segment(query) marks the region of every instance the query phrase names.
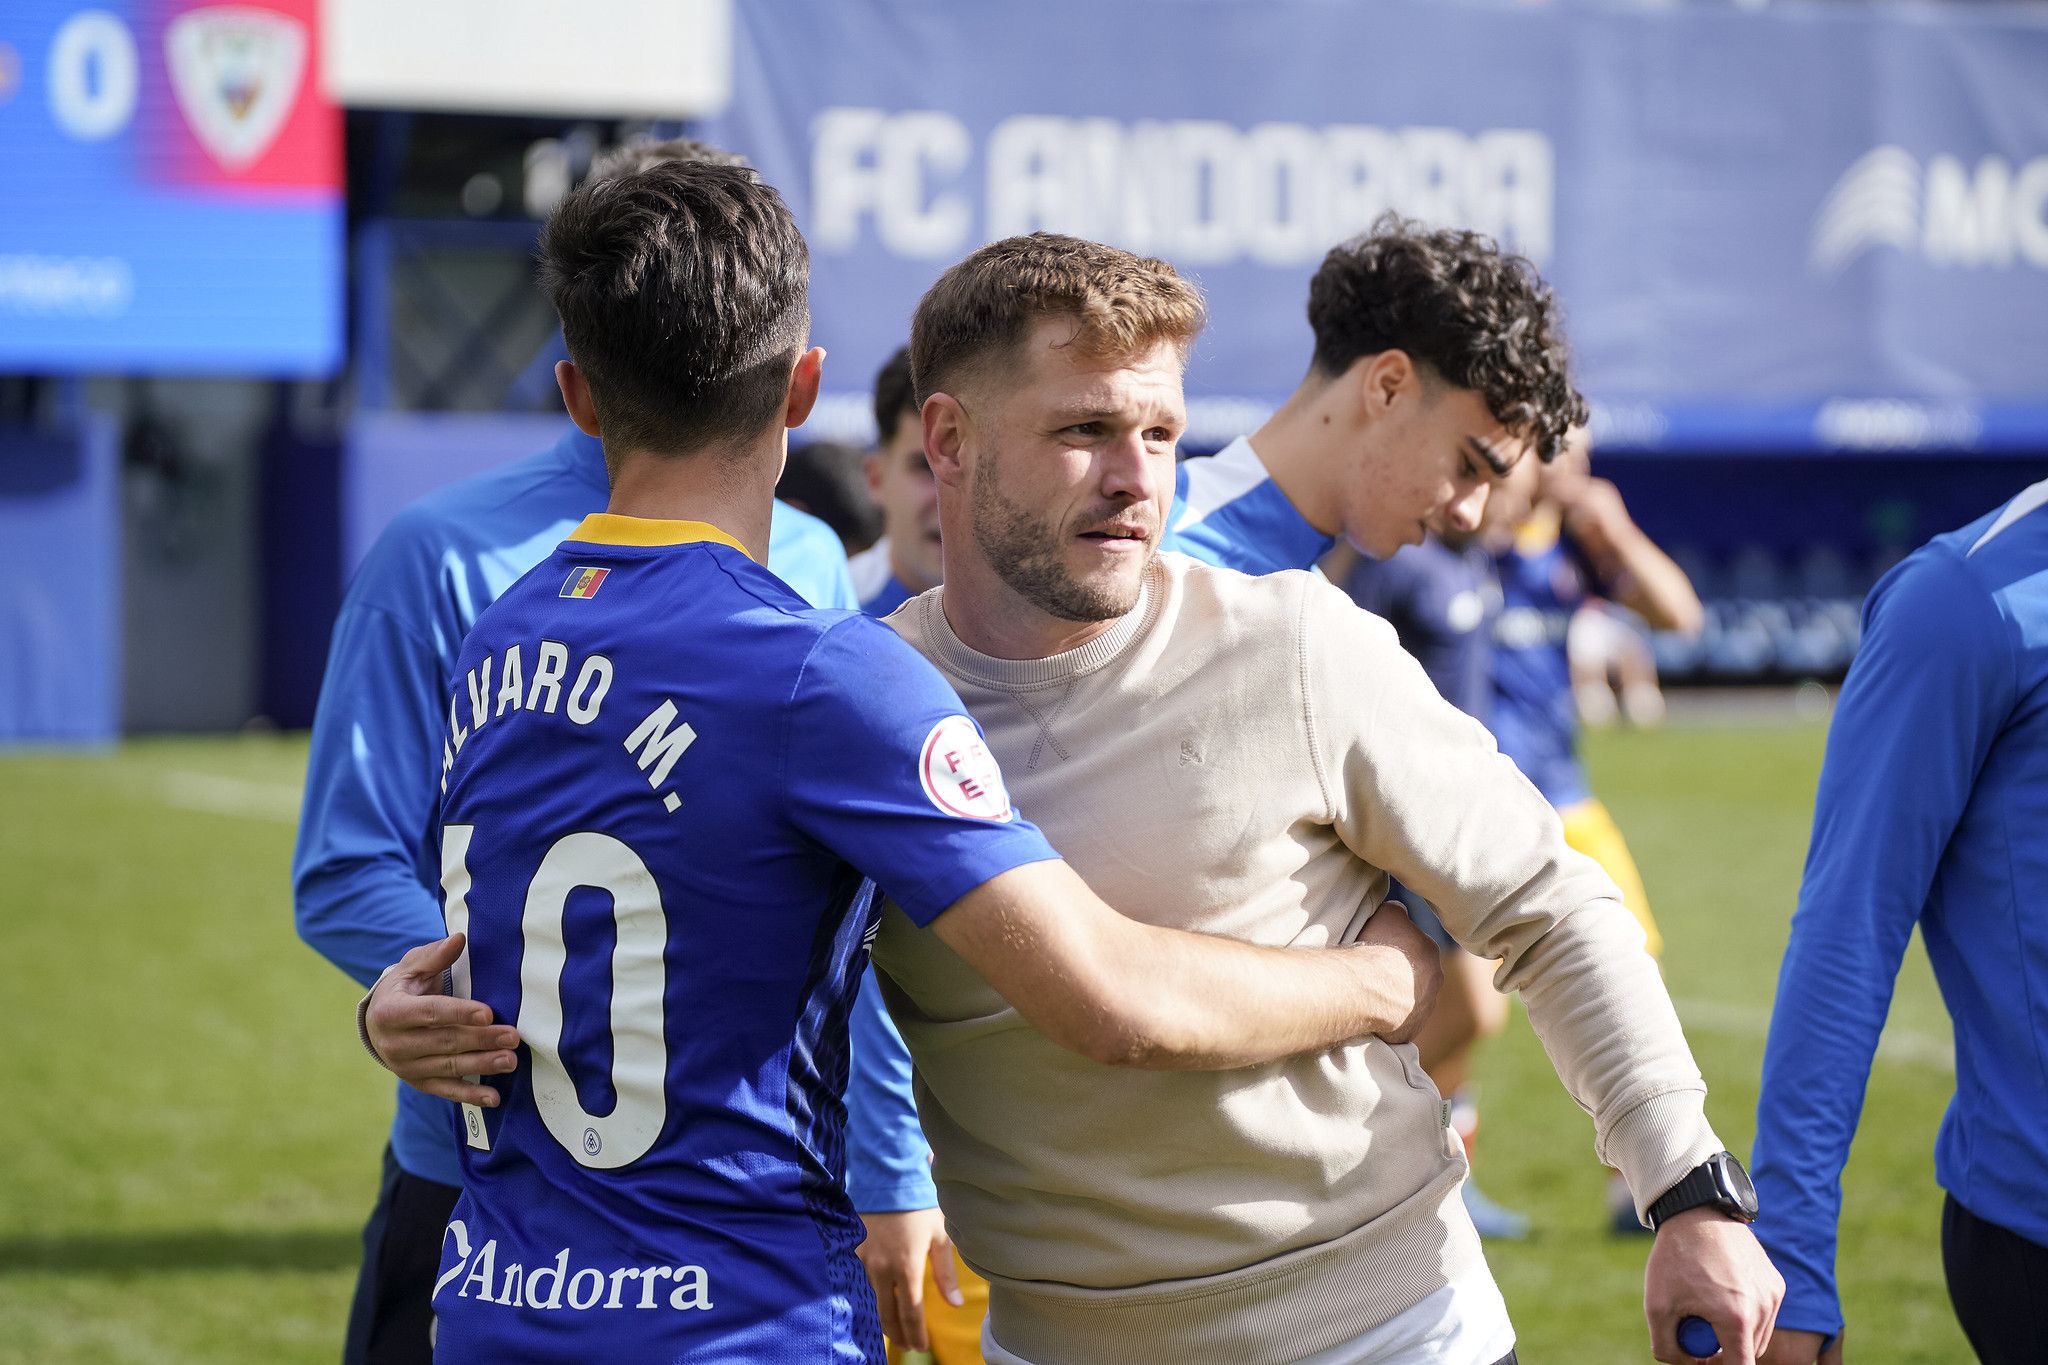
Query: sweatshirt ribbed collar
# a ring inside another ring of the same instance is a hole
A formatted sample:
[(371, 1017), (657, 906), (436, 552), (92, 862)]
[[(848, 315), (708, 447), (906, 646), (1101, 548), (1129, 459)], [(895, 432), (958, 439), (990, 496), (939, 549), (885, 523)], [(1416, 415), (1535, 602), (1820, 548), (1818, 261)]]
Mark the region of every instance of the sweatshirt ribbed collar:
[(1080, 647), (1040, 659), (1022, 660), (999, 659), (972, 649), (960, 640), (945, 617), (943, 587), (922, 596), (918, 603), (920, 637), (927, 652), (942, 669), (960, 679), (993, 688), (1018, 690), (1051, 685), (1089, 674), (1111, 663), (1148, 630), (1155, 619), (1166, 587), (1164, 566), (1155, 558), (1142, 579), (1139, 601), (1107, 631)]

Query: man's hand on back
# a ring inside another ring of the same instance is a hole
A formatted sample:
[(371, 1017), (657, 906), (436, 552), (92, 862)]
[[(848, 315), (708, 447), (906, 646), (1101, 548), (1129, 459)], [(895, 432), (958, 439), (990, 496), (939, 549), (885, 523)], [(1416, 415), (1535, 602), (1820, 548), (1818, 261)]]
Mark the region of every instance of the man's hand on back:
[(1711, 1208), (1697, 1208), (1673, 1215), (1660, 1225), (1646, 1270), (1645, 1305), (1655, 1359), (1668, 1365), (1685, 1365), (1695, 1359), (1677, 1345), (1677, 1323), (1686, 1316), (1697, 1316), (1712, 1324), (1721, 1343), (1720, 1365), (1754, 1365), (1764, 1354), (1784, 1292), (1784, 1282), (1748, 1226)]
[(460, 934), (412, 949), (377, 981), (363, 1005), (359, 1020), (365, 1041), (383, 1065), (418, 1090), (443, 1098), (493, 1108), (499, 1103), (496, 1089), (463, 1078), (511, 1072), (517, 1064), (518, 1031), (510, 1026), (494, 1024), (492, 1010), (482, 1002), (446, 996), (445, 974), (459, 958), (466, 943)]
[(1441, 953), (1436, 943), (1414, 924), (1403, 905), (1389, 899), (1367, 920), (1356, 943), (1360, 950), (1375, 955), (1374, 981), (1384, 994), (1386, 1025), (1374, 1031), (1389, 1043), (1406, 1043), (1414, 1039), (1434, 1007), (1442, 982)]

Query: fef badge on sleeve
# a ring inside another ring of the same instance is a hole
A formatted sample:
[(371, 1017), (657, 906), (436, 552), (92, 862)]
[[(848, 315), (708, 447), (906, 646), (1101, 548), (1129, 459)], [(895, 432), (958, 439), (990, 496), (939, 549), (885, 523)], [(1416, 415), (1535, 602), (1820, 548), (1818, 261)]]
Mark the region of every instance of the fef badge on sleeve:
[(1014, 815), (999, 766), (972, 721), (963, 715), (954, 715), (937, 722), (922, 745), (920, 776), (924, 793), (942, 813), (960, 817), (1007, 823)]

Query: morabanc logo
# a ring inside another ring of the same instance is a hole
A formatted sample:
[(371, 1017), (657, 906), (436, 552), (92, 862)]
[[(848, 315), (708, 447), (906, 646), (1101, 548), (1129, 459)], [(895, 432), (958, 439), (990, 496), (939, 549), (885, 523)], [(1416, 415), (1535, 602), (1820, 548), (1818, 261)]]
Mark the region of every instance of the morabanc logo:
[(1831, 189), (1814, 221), (1809, 244), (1808, 263), (1815, 274), (1831, 277), (1868, 252), (1888, 247), (1938, 268), (2009, 268), (2020, 263), (2048, 272), (2048, 154), (2019, 162), (1997, 155), (1983, 156), (1973, 167), (1955, 155), (1935, 154), (1922, 163), (1906, 149), (1888, 144), (1871, 150), (1854, 161)]

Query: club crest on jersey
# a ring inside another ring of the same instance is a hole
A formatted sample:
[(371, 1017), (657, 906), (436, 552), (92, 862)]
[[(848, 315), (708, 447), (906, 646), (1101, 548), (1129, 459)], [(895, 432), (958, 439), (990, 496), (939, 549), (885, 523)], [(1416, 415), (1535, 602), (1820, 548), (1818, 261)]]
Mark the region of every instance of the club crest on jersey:
[(287, 15), (249, 6), (221, 5), (192, 10), (171, 21), (164, 34), (165, 52), (175, 99), (195, 137), (226, 170), (239, 170), (258, 160), (277, 137), (295, 104), (306, 71), (309, 43), (303, 23)]
[(564, 598), (592, 598), (610, 572), (605, 568), (579, 566), (572, 571), (558, 595)]
[(972, 722), (965, 716), (953, 715), (935, 725), (923, 743), (920, 762), (920, 778), (925, 794), (939, 810), (949, 815), (1007, 823), (1014, 814), (997, 761)]

